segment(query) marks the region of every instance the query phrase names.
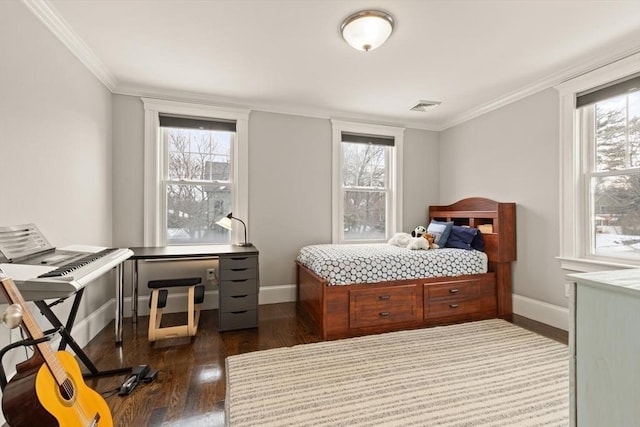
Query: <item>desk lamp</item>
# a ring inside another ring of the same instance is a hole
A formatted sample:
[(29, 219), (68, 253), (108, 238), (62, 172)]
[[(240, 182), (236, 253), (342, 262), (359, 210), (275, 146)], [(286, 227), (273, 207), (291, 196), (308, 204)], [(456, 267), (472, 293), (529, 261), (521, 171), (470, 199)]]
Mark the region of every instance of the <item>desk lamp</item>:
[(245, 222), (238, 218), (233, 216), (231, 212), (230, 213), (216, 222), (216, 224), (228, 230), (232, 230), (232, 219), (236, 220), (243, 224), (244, 228), (244, 243), (235, 243), (236, 246), (245, 247), (252, 246), (252, 244), (247, 241), (247, 230)]

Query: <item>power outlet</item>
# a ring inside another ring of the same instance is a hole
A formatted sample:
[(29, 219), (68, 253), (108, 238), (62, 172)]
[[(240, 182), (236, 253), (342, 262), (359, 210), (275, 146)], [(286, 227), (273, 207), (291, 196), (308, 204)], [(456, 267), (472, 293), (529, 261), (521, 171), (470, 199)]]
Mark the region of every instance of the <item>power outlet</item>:
[(570, 297), (571, 289), (571, 285), (573, 285), (569, 282), (565, 282), (564, 284), (565, 288), (565, 297), (568, 298)]
[(216, 272), (215, 268), (210, 268), (206, 270), (206, 278), (209, 282), (210, 281), (216, 280)]

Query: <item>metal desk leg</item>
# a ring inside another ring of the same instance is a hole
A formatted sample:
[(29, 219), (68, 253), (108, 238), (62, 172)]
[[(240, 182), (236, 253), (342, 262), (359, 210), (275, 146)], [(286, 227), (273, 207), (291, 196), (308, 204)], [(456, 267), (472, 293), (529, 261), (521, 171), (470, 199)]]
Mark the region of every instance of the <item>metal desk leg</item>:
[(123, 323), (123, 300), (124, 296), (123, 291), (123, 285), (124, 281), (123, 278), (124, 274), (122, 262), (115, 267), (116, 272), (116, 280), (115, 323), (115, 337), (116, 345), (121, 344), (123, 339), (122, 325)]
[(137, 258), (134, 262), (132, 272), (132, 283), (131, 300), (132, 322), (137, 324), (138, 304), (138, 281), (139, 273), (138, 268), (139, 266)]

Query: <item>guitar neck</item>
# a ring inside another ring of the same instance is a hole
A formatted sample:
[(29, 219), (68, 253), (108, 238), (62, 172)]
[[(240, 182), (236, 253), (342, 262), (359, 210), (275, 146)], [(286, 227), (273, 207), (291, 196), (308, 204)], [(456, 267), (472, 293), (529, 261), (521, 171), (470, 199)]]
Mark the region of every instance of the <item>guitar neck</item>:
[[(43, 333), (27, 306), (23, 298), (12, 279), (6, 276), (0, 268), (0, 275), (2, 290), (7, 300), (10, 304), (18, 304), (22, 309), (22, 327), (29, 336), (34, 339), (39, 339), (44, 337)], [(37, 350), (44, 360), (56, 381), (61, 386), (68, 378), (66, 372), (53, 351), (47, 342), (41, 342), (35, 346)]]

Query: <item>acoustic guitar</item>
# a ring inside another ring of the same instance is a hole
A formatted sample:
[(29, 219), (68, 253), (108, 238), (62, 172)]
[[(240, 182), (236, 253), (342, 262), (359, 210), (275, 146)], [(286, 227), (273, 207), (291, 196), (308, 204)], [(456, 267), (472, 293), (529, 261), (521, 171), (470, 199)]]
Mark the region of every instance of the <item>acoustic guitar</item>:
[[(112, 427), (113, 422), (110, 410), (102, 396), (87, 386), (84, 382), (80, 368), (73, 355), (65, 351), (54, 352), (46, 341), (34, 345), (34, 356), (16, 366), (16, 373), (3, 390), (2, 407), (7, 423), (11, 426)], [(44, 338), (43, 332), (28, 309), (22, 296), (13, 281), (0, 268), (0, 280), (3, 293), (9, 303), (19, 305), (22, 310), (22, 329), (33, 339)]]

